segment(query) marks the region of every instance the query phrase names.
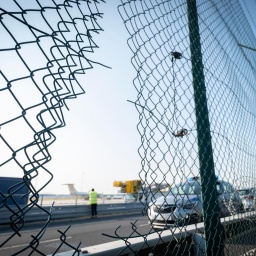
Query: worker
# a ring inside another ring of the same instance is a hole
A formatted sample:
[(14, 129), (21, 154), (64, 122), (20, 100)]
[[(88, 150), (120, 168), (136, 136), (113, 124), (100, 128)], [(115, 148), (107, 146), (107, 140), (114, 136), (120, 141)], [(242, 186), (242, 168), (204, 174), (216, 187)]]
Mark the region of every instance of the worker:
[(97, 194), (94, 190), (94, 188), (92, 188), (92, 189), (89, 196), (89, 202), (91, 206), (91, 218), (97, 218)]

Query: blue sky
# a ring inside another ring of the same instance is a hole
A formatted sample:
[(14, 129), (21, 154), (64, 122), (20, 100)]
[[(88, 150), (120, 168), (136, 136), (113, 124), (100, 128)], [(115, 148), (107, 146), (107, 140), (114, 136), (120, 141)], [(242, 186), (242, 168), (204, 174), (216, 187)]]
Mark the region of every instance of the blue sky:
[[(137, 111), (133, 105), (126, 100), (135, 101), (137, 96), (133, 83), (136, 73), (131, 63), (132, 54), (127, 44), (129, 35), (117, 10), (118, 1), (108, 1), (99, 5), (105, 17), (98, 21), (104, 30), (99, 34), (93, 34), (95, 42), (100, 48), (95, 50), (95, 53), (90, 55), (90, 59), (97, 61), (111, 67), (111, 69), (96, 65), (84, 75), (79, 76), (79, 80), (86, 93), (73, 100), (66, 101), (70, 111), (64, 110), (66, 127), (54, 130), (57, 140), (49, 148), (52, 159), (45, 167), (54, 174), (54, 179), (41, 193), (68, 193), (67, 187), (61, 184), (73, 182), (78, 190), (88, 191), (93, 187), (99, 192), (110, 193), (114, 191), (112, 185), (115, 180), (124, 180), (139, 179), (138, 173), (141, 169), (140, 158), (138, 154), (138, 149), (141, 144), (139, 134), (136, 128), (139, 118)], [(28, 141), (31, 134), (27, 133), (25, 127), (20, 126), (17, 132), (17, 126), (8, 127), (8, 132), (2, 129), (10, 139), (15, 139), (15, 143), (22, 145)], [(13, 69), (13, 63), (5, 61), (0, 64), (1, 69), (9, 70), (10, 76), (18, 77), (22, 75), (24, 71), (19, 64), (15, 62), (17, 68)], [(22, 176), (22, 172), (17, 172), (16, 169), (9, 166), (1, 169), (1, 176)], [(34, 183), (38, 190), (50, 177), (42, 171)], [(251, 13), (248, 17), (249, 21), (256, 16), (253, 11), (256, 7), (255, 0), (246, 2)], [(5, 114), (16, 114), (16, 108), (1, 113), (1, 118), (5, 119)], [(44, 60), (30, 58), (26, 61), (36, 64)], [(5, 94), (1, 93), (0, 103), (8, 100)], [(0, 58), (10, 58), (2, 52)], [(19, 38), (23, 37), (24, 33), (19, 33)], [(255, 26), (255, 19), (251, 24)], [(31, 96), (30, 103), (34, 100)], [(3, 154), (3, 149), (1, 153), (4, 159)], [(7, 104), (3, 107), (6, 109)]]
[[(130, 61), (132, 55), (126, 42), (128, 35), (117, 9), (118, 1), (108, 1), (108, 3), (102, 3), (98, 6), (104, 14), (104, 18), (97, 20), (104, 30), (99, 34), (93, 33), (93, 39), (100, 48), (95, 50), (95, 54), (87, 54), (91, 60), (102, 63), (110, 67), (109, 69), (96, 64), (92, 70), (87, 70), (85, 75), (78, 76), (79, 81), (86, 93), (73, 100), (66, 100), (69, 111), (63, 108), (66, 124), (64, 128), (53, 130), (57, 140), (48, 148), (53, 159), (45, 166), (55, 177), (41, 193), (68, 193), (67, 187), (61, 184), (73, 182), (78, 190), (88, 191), (93, 187), (99, 192), (114, 192), (112, 184), (116, 180), (124, 180), (138, 179), (138, 174), (140, 170), (140, 161), (137, 151), (140, 144), (140, 139), (136, 128), (138, 117), (135, 107), (126, 100), (135, 101), (136, 93), (132, 81), (135, 76), (135, 72)], [(1, 133), (15, 149), (27, 144), (33, 135), (27, 128), (23, 121), (19, 119), (11, 124), (2, 127)], [(9, 80), (19, 77), (23, 77), (27, 72), (14, 51), (10, 52), (1, 52), (1, 57), (6, 60), (0, 67)], [(24, 107), (35, 103), (40, 99), (27, 79), (22, 82), (15, 82), (12, 89), (18, 96)], [(20, 109), (14, 101), (6, 91), (2, 91), (0, 96), (1, 104), (1, 114), (0, 123), (20, 114)], [(22, 45), (20, 53), (24, 52), (27, 63), (35, 68), (44, 66), (45, 61), (44, 56), (38, 52), (36, 44)], [(10, 163), (1, 167), (0, 176), (23, 177), (22, 173), (12, 160)], [(3, 22), (12, 22), (13, 27), (20, 28), (13, 32), (20, 41), (28, 41), (29, 37), (24, 32), (24, 27), (6, 15)], [(43, 186), (50, 177), (46, 172), (40, 172), (39, 177), (33, 180), (37, 189)], [(10, 157), (10, 151), (1, 143), (1, 161)], [(6, 33), (6, 40), (1, 42), (1, 47), (12, 47), (12, 41)], [(14, 10), (18, 10), (17, 6), (5, 2), (1, 7)], [(33, 18), (33, 14), (29, 14), (28, 20)], [(18, 153), (17, 158), (23, 159)], [(7, 84), (1, 80), (3, 86)], [(32, 58), (29, 52), (33, 51)], [(39, 22), (35, 25), (40, 27)], [(27, 94), (23, 93), (27, 90)]]
[[(88, 191), (93, 187), (99, 192), (110, 192), (114, 191), (112, 185), (115, 180), (123, 180), (138, 179), (138, 174), (140, 170), (140, 160), (137, 151), (140, 144), (140, 139), (136, 127), (138, 120), (138, 115), (133, 105), (126, 100), (134, 101), (136, 97), (136, 92), (132, 83), (135, 73), (130, 61), (132, 55), (128, 47), (126, 42), (128, 35), (117, 10), (117, 1), (112, 1), (105, 4), (100, 5), (104, 13), (104, 19), (99, 21), (104, 30), (98, 35), (94, 35), (94, 39), (100, 48), (95, 50), (95, 53), (90, 58), (111, 67), (111, 70), (96, 64), (93, 70), (89, 70), (84, 76), (80, 76), (80, 81), (86, 91), (86, 95), (80, 95), (77, 99), (68, 101), (68, 105), (71, 111), (65, 113), (65, 117), (67, 126), (61, 129), (56, 130), (57, 140), (53, 145), (51, 151), (53, 159), (49, 164), (48, 168), (54, 175), (54, 179), (47, 187), (44, 191), (54, 193), (65, 193), (69, 190), (61, 184), (66, 183), (74, 183), (78, 190)], [(41, 185), (38, 179), (38, 185)]]
[[(84, 76), (82, 84), (85, 84), (86, 95), (80, 97), (72, 103), (71, 111), (66, 115), (67, 127), (58, 131), (59, 135), (57, 141), (53, 147), (60, 148), (52, 151), (53, 160), (49, 165), (49, 169), (53, 171), (56, 180), (51, 183), (46, 190), (53, 191), (51, 187), (57, 190), (57, 187), (61, 188), (60, 183), (73, 182), (79, 190), (81, 188), (86, 191), (93, 187), (100, 192), (111, 192), (112, 184), (114, 180), (119, 180), (138, 179), (138, 174), (141, 169), (139, 157), (137, 151), (140, 144), (140, 139), (136, 127), (138, 120), (138, 114), (133, 105), (127, 102), (127, 100), (135, 101), (136, 97), (136, 92), (133, 86), (132, 81), (136, 74), (130, 62), (132, 56), (130, 50), (127, 45), (126, 40), (129, 36), (125, 29), (121, 19), (117, 11), (117, 1), (109, 1), (107, 4), (102, 6), (104, 10), (104, 21), (101, 23), (105, 31), (95, 38), (100, 48), (96, 50), (95, 58), (100, 62), (112, 67), (111, 70), (98, 66)], [(256, 8), (255, 1), (246, 2), (247, 7), (252, 13), (247, 16), (255, 32), (255, 22), (253, 12)], [(75, 154), (70, 153), (70, 148), (74, 149)], [(71, 132), (75, 137), (69, 137)]]

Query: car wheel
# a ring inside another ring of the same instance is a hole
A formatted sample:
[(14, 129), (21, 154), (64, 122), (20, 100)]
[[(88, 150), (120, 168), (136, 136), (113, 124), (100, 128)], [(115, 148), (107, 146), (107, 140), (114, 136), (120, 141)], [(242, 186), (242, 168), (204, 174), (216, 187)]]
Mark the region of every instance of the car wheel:
[(189, 216), (189, 217), (185, 219), (186, 220), (181, 223), (180, 224), (184, 223), (182, 224), (185, 225), (183, 224), (187, 225), (194, 224), (202, 222), (202, 215), (196, 214), (196, 213)]
[(223, 201), (222, 202), (220, 205), (221, 218), (222, 217), (227, 217), (231, 215), (230, 211), (228, 207), (227, 202)]
[(194, 223), (199, 223), (203, 221), (203, 216), (198, 214), (194, 214), (193, 217), (194, 219)]
[(238, 209), (238, 213), (242, 213), (245, 212), (245, 209), (243, 204), (241, 203)]

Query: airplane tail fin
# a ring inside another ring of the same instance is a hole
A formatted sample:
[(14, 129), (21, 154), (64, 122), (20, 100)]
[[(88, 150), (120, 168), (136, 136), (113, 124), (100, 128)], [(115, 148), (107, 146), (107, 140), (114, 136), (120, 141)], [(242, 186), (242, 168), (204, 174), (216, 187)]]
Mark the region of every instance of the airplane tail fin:
[(69, 189), (70, 195), (77, 195), (78, 194), (76, 188), (75, 190), (74, 184), (64, 184), (62, 185), (67, 185)]

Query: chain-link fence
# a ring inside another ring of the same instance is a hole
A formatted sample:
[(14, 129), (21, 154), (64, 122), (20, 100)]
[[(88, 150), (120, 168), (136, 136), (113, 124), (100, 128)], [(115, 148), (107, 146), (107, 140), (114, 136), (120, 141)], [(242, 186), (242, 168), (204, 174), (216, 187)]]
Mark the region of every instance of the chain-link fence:
[[(135, 102), (131, 102), (137, 110), (139, 115), (138, 131), (141, 136), (141, 145), (139, 151), (142, 167), (139, 176), (143, 183), (141, 201), (144, 205), (143, 214), (148, 216), (151, 228), (148, 234), (140, 234), (133, 222), (133, 233), (127, 237), (119, 236), (116, 229), (116, 238), (122, 239), (130, 250), (131, 255), (142, 255), (146, 247), (148, 255), (238, 255), (253, 254), (256, 243), (254, 236), (256, 196), (255, 187), (255, 116), (254, 112), (256, 75), (255, 67), (256, 59), (256, 40), (252, 28), (256, 24), (249, 11), (256, 8), (256, 1), (186, 0), (122, 0), (118, 10), (130, 35), (128, 44), (133, 54), (132, 63), (138, 74), (133, 83), (139, 95)], [(52, 130), (65, 126), (63, 111), (67, 99), (75, 98), (84, 91), (78, 82), (76, 76), (93, 67), (94, 62), (88, 59), (84, 53), (91, 52), (97, 46), (92, 39), (92, 33), (102, 30), (96, 20), (102, 16), (96, 7), (101, 1), (56, 1), (46, 2), (37, 0), (32, 2), (10, 1), (8, 5), (1, 4), (1, 31), (2, 37), (0, 51), (1, 58), (13, 58), (13, 62), (20, 67), (16, 73), (11, 72), (14, 67), (1, 62), (1, 76), (0, 99), (1, 109), (7, 109), (1, 116), (1, 147), (4, 153), (1, 157), (1, 168), (5, 169), (10, 166), (21, 169), (24, 173), (23, 182), (9, 188), (9, 196), (2, 195), (4, 201), (0, 207), (10, 209), (10, 224), (14, 233), (9, 239), (20, 232), (24, 224), (24, 215), (34, 206), (44, 209), (38, 205), (38, 194), (43, 188), (36, 190), (31, 182), (41, 172), (49, 172), (49, 183), (53, 176), (44, 166), (51, 158), (47, 147), (56, 140)], [(10, 122), (29, 130), (34, 140), (16, 143), (9, 128)], [(38, 52), (47, 65), (41, 66), (31, 66), (29, 58), (21, 52), (27, 47)], [(32, 194), (28, 205), (22, 206), (16, 203), (14, 197), (25, 185)], [(24, 250), (28, 250), (30, 255), (36, 251), (42, 235), (50, 220), (51, 212), (45, 212), (49, 219), (41, 231)], [(27, 106), (26, 101), (19, 96), (19, 83), (23, 84), (22, 90), (33, 92), (34, 104)], [(169, 230), (173, 236), (179, 231), (183, 233), (183, 238), (168, 242), (164, 241), (161, 236), (165, 230)], [(134, 250), (128, 239), (139, 236), (144, 239), (144, 245), (138, 250)], [(147, 240), (151, 233), (157, 234), (159, 238), (155, 245), (150, 247)], [(38, 27), (30, 21), (35, 16), (43, 21), (43, 27)], [(16, 103), (16, 108), (11, 110), (6, 108), (9, 101)], [(12, 208), (6, 203), (9, 198), (15, 203)], [(75, 33), (76, 37), (68, 37), (71, 30)], [(163, 243), (160, 253), (157, 246)], [(25, 33), (18, 33), (21, 27)], [(160, 190), (164, 187), (172, 189)], [(62, 235), (64, 239), (66, 230)]]
[[(255, 136), (253, 131), (255, 127), (255, 115), (254, 110), (256, 75), (255, 69), (256, 57), (255, 35), (252, 29), (255, 23), (249, 9), (256, 9), (255, 1), (182, 0), (172, 1), (157, 0), (143, 1), (123, 1), (118, 10), (130, 35), (128, 44), (133, 53), (132, 63), (137, 72), (134, 84), (138, 92), (138, 97), (134, 104), (139, 114), (138, 130), (141, 136), (142, 143), (139, 151), (142, 167), (139, 176), (144, 181), (145, 209), (153, 229), (169, 229), (174, 233), (179, 229), (187, 230), (187, 237), (192, 236), (186, 227), (204, 221), (204, 235), (196, 225), (193, 235), (193, 242), (186, 252), (183, 247), (176, 251), (168, 243), (164, 255), (185, 255), (191, 253), (193, 243), (193, 253), (212, 255), (240, 255), (255, 248), (254, 230), (255, 188)], [(149, 189), (154, 185), (168, 183), (172, 188), (167, 194), (162, 192), (163, 197), (154, 199), (154, 195), (160, 192)], [(249, 212), (246, 218), (250, 220), (251, 226), (244, 219), (245, 212)], [(157, 255), (157, 251), (152, 249), (153, 255)], [(206, 240), (206, 250), (203, 246)], [(233, 235), (227, 234), (231, 230)]]
[[(1, 111), (0, 120), (1, 131), (0, 136), (0, 161), (1, 173), (6, 176), (10, 171), (20, 173), (23, 178), (13, 183), (9, 181), (10, 187), (3, 193), (3, 187), (0, 188), (0, 211), (8, 209), (10, 213), (9, 219), (11, 234), (8, 239), (0, 242), (0, 248), (14, 237), (22, 236), (25, 223), (26, 215), (32, 208), (39, 208), (45, 216), (45, 223), (39, 233), (31, 236), (31, 241), (21, 249), (17, 248), (15, 255), (46, 255), (39, 249), (40, 241), (51, 219), (51, 211), (44, 210), (39, 201), (39, 194), (49, 183), (53, 177), (52, 173), (45, 166), (51, 159), (49, 148), (56, 140), (54, 130), (65, 126), (64, 112), (68, 109), (67, 100), (74, 99), (85, 92), (78, 80), (79, 75), (83, 75), (87, 69), (92, 69), (95, 64), (100, 64), (90, 59), (91, 55), (98, 46), (93, 40), (93, 36), (103, 30), (99, 24), (102, 14), (97, 7), (105, 1), (100, 0), (56, 1), (41, 0), (25, 1), (0, 1), (0, 31), (1, 35), (0, 46), (0, 107)], [(66, 234), (69, 228), (60, 232), (60, 241), (53, 255), (64, 245), (75, 250), (74, 255), (79, 255), (78, 249), (80, 245), (74, 246), (67, 243)], [(47, 177), (44, 185), (39, 188), (34, 186), (38, 177)], [(26, 198), (27, 204), (19, 198)]]

